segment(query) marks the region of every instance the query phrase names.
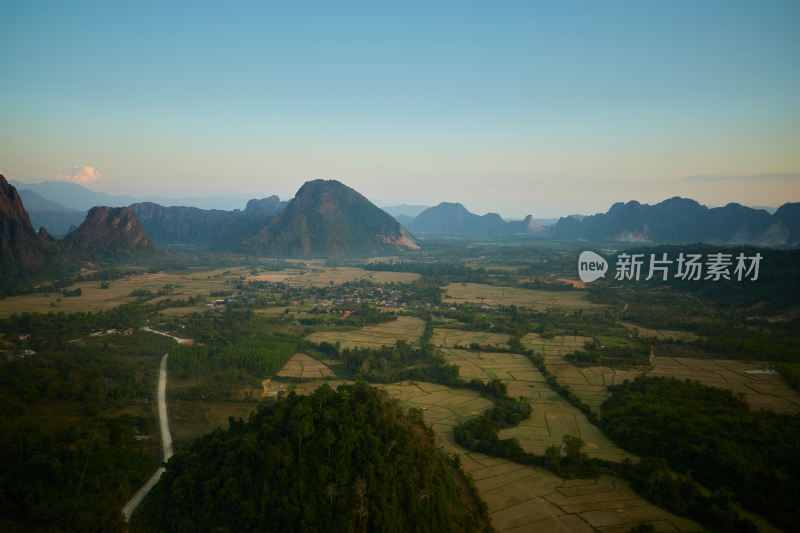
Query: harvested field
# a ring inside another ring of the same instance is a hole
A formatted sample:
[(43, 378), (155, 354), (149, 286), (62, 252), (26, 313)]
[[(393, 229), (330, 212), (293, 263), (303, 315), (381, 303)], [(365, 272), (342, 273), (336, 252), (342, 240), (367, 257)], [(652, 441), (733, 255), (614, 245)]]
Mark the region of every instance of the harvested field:
[(599, 414), (601, 405), (608, 396), (607, 387), (611, 385), (619, 384), (627, 380), (632, 380), (644, 373), (647, 367), (641, 370), (614, 368), (602, 366), (578, 367), (566, 361), (559, 355), (545, 356), (545, 363), (547, 368), (557, 379), (560, 384), (569, 386), (574, 393), (590, 406), (592, 410)]
[(0, 300), (0, 317), (9, 316), (14, 313), (33, 312), (63, 312), (67, 313), (106, 310), (137, 299), (129, 294), (136, 290), (148, 290), (155, 294), (166, 285), (172, 285), (172, 291), (167, 297), (176, 300), (185, 300), (194, 295), (208, 295), (212, 292), (230, 289), (225, 280), (236, 279), (247, 270), (242, 267), (223, 270), (213, 270), (193, 271), (182, 273), (163, 273), (138, 275), (109, 281), (109, 289), (100, 289), (100, 281), (83, 281), (71, 285), (67, 290), (81, 289), (82, 296), (66, 297), (60, 293), (30, 294), (10, 297)]
[(389, 346), (394, 346), (397, 340), (404, 340), (410, 344), (416, 344), (424, 330), (424, 322), (416, 317), (400, 316), (395, 320), (361, 328), (357, 330), (345, 331), (326, 331), (313, 333), (306, 338), (315, 342), (328, 342), (333, 343), (340, 342), (342, 348), (365, 347), (379, 348), (384, 345)]
[(701, 527), (691, 520), (677, 516), (652, 504), (635, 493), (627, 481), (611, 476), (603, 476), (597, 479), (564, 480), (547, 471), (521, 465), (475, 453), (471, 453), (461, 457), (464, 469), (472, 474), (479, 492), (488, 505), (493, 526), (497, 531), (520, 532), (584, 532), (623, 533), (642, 521), (652, 524), (656, 531), (701, 531)]
[(565, 355), (579, 349), (583, 349), (586, 342), (591, 342), (593, 338), (582, 336), (558, 336), (548, 339), (543, 338), (535, 333), (529, 333), (522, 337), (521, 342), (525, 347), (545, 356), (556, 355)]
[(747, 372), (760, 369), (760, 363), (734, 360), (686, 358), (656, 356), (654, 368), (646, 366), (640, 369), (618, 369), (602, 366), (578, 367), (564, 360), (564, 355), (583, 345), (587, 337), (556, 337), (552, 339), (543, 339), (535, 334), (528, 334), (521, 339), (524, 345), (544, 354), (546, 367), (563, 385), (567, 385), (598, 414), (601, 404), (608, 396), (606, 387), (633, 379), (645, 373), (650, 376), (665, 376), (696, 380), (706, 385), (729, 389), (737, 393), (744, 393), (751, 409), (769, 409), (785, 412), (800, 412), (800, 393), (792, 389), (779, 374)]
[(481, 413), (492, 406), (492, 402), (481, 396), (478, 392), (466, 389), (454, 389), (445, 386), (423, 382), (403, 382), (394, 384), (381, 385), (389, 394), (392, 398), (396, 399), (406, 408), (413, 407), (424, 408), (425, 423), (432, 424), (437, 437), (437, 441), (451, 452), (460, 449), (452, 439), (452, 428), (464, 419)]
[(288, 269), (280, 271), (265, 272), (247, 277), (247, 281), (263, 281), (282, 282), (292, 286), (309, 286), (320, 287), (345, 283), (364, 279), (376, 283), (386, 283), (390, 282), (409, 283), (418, 279), (421, 275), (414, 273), (369, 271), (354, 267), (328, 267), (320, 265), (314, 265), (307, 269)]
[(674, 330), (650, 329), (626, 322), (620, 322), (618, 323), (631, 331), (638, 330), (639, 337), (651, 337), (663, 340), (679, 340), (685, 342), (693, 342), (702, 338), (694, 333)]
[(488, 352), (443, 348), (442, 351), (447, 363), (459, 365), (459, 376), (468, 380), (477, 378), (485, 382), (494, 379), (500, 379), (507, 382), (519, 379), (527, 381), (544, 381), (540, 374), (525, 356), (518, 354)]
[(474, 392), (450, 388), (428, 383), (406, 383), (383, 385), (392, 397), (409, 407), (425, 407), (423, 413), (426, 423), (431, 424), (439, 442), (446, 451), (460, 454), (464, 470), (472, 475), (479, 492), (488, 505), (490, 518), (495, 529), (501, 532), (594, 532), (621, 533), (640, 522), (651, 522), (658, 531), (699, 531), (701, 527), (690, 520), (678, 517), (651, 504), (637, 495), (624, 480), (606, 476), (596, 480), (564, 480), (547, 471), (476, 453), (467, 452), (452, 441), (452, 429), (460, 419), (481, 412), (491, 406), (489, 402)]
[(334, 375), (330, 368), (324, 363), (315, 359), (303, 353), (295, 353), (277, 373), (276, 375), (280, 377), (305, 378), (319, 378), (332, 376)]
[(546, 367), (557, 379), (563, 385), (567, 385), (585, 402), (596, 412), (600, 413), (600, 405), (608, 396), (606, 388), (610, 385), (621, 383), (627, 379), (634, 379), (644, 370), (628, 369), (618, 369), (602, 366), (578, 367), (564, 360), (564, 355), (583, 348), (585, 343), (592, 341), (591, 337), (573, 336), (556, 336), (551, 339), (544, 339), (537, 334), (531, 332), (522, 338), (523, 345), (544, 356)]
[(439, 347), (452, 348), (459, 346), (468, 347), (472, 343), (477, 343), (483, 345), (497, 345), (505, 347), (510, 335), (473, 331), (443, 328), (435, 328), (431, 343)]
[(490, 306), (505, 305), (515, 305), (521, 307), (528, 307), (543, 311), (547, 309), (554, 309), (570, 312), (580, 309), (600, 308), (601, 307), (586, 300), (584, 291), (576, 290), (566, 290), (552, 291), (493, 286), (484, 284), (464, 283), (451, 283), (445, 287), (445, 294), (443, 298), (443, 303), (460, 303), (471, 302)]
[(587, 420), (584, 414), (567, 402), (547, 385), (544, 378), (535, 366), (524, 356), (517, 354), (481, 352), (463, 350), (443, 349), (446, 362), (460, 366), (460, 376), (466, 379), (478, 378), (484, 381), (496, 378), (507, 384), (509, 396), (516, 397), (523, 396), (529, 399), (532, 409), (532, 416), (517, 426), (500, 431), (500, 438), (516, 437), (525, 451), (543, 456), (547, 447), (562, 444), (563, 436), (568, 434), (580, 437), (586, 444), (585, 452), (590, 456), (619, 462), (625, 457), (633, 457), (608, 440), (593, 424)]
[(734, 360), (682, 358), (657, 356), (652, 370), (648, 372), (648, 376), (667, 376), (682, 379), (690, 379), (698, 381), (706, 385), (729, 389), (736, 393), (743, 393), (752, 409), (769, 409), (780, 412), (800, 412), (800, 394), (789, 386), (779, 373), (748, 373), (748, 371), (760, 371), (761, 363)]

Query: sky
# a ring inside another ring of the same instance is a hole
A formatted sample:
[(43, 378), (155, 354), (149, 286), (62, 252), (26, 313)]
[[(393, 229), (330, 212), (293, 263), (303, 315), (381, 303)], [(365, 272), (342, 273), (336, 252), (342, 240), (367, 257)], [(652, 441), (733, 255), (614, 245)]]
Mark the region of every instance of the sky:
[(109, 193), (182, 197), (229, 193), (290, 198), (306, 179), (338, 179), (380, 205), (461, 202), (474, 213), (497, 212), (506, 217), (545, 217), (605, 211), (616, 201), (657, 202), (673, 196), (690, 197), (708, 205), (741, 204), (775, 207), (800, 196), (800, 1), (691, 1), (305, 2), (0, 2), (0, 172), (23, 183), (61, 179)]

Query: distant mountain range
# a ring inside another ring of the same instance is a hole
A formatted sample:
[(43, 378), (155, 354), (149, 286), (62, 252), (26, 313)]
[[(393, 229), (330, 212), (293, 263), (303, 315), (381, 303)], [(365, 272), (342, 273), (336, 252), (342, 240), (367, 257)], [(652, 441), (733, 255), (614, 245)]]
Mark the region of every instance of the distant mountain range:
[(396, 218), (401, 216), (412, 219), (430, 207), (426, 205), (416, 205), (401, 204), (382, 207), (383, 210)]
[(141, 197), (129, 195), (114, 195), (102, 192), (94, 191), (78, 184), (64, 181), (49, 181), (38, 183), (24, 183), (14, 180), (10, 180), (10, 184), (16, 187), (25, 198), (25, 191), (32, 191), (42, 197), (55, 202), (68, 209), (86, 212), (92, 207), (97, 206), (124, 207), (134, 203), (151, 202), (166, 206), (190, 206), (205, 209), (239, 209), (250, 198), (244, 194), (229, 194), (201, 197), (192, 197), (172, 198), (152, 195)]
[(597, 241), (645, 242), (668, 243), (691, 243), (698, 242), (724, 244), (748, 244), (764, 246), (800, 246), (800, 203), (786, 203), (771, 215), (765, 210), (749, 208), (735, 203), (716, 208), (708, 208), (691, 199), (674, 197), (654, 205), (642, 204), (635, 201), (614, 204), (609, 211), (580, 219), (573, 217), (562, 218), (550, 229), (549, 236), (558, 239)]
[[(146, 203), (162, 206), (190, 206), (199, 211), (220, 211), (227, 206), (236, 211), (248, 199), (242, 195), (224, 195), (210, 198), (206, 197), (167, 198), (157, 197), (140, 198), (128, 195), (113, 195), (95, 191), (74, 183), (59, 181), (25, 184), (13, 180), (9, 183), (16, 187), (22, 198), (34, 227), (45, 226), (52, 235), (63, 236), (76, 227), (85, 219), (89, 209), (95, 206), (126, 207), (133, 204)], [(202, 239), (204, 246), (214, 240), (213, 235)], [(213, 206), (217, 209), (203, 209)], [(166, 243), (174, 242), (167, 238)]]
[[(786, 203), (773, 213), (736, 204), (710, 208), (689, 199), (674, 197), (654, 205), (631, 202), (614, 204), (607, 212), (589, 216), (575, 215), (559, 219), (553, 226), (544, 227), (529, 216), (520, 221), (505, 221), (496, 213), (474, 214), (458, 203), (444, 203), (424, 209), (416, 216), (397, 214), (402, 224), (354, 190), (335, 180), (316, 180), (305, 183), (290, 202), (283, 202), (276, 196), (249, 200), (244, 210), (201, 209), (196, 207), (166, 206), (151, 202), (139, 202), (126, 206), (92, 207), (87, 214), (78, 209), (89, 202), (69, 196), (77, 191), (95, 200), (110, 197), (70, 183), (52, 182), (34, 190), (19, 191), (0, 174), (0, 282), (74, 266), (82, 261), (128, 258), (174, 244), (188, 244), (215, 250), (225, 250), (276, 257), (328, 257), (398, 253), (419, 248), (414, 236), (492, 236), (616, 242), (747, 244), (762, 246), (800, 246), (800, 203)], [(60, 196), (44, 196), (44, 190), (65, 193)], [(412, 212), (411, 208), (425, 207), (400, 205), (392, 207)], [(49, 235), (68, 233), (60, 242)], [(33, 223), (44, 225), (37, 233)]]
[(437, 206), (426, 209), (415, 218), (407, 223), (406, 227), (415, 234), (451, 234), (474, 235), (504, 235), (527, 234), (541, 234), (546, 230), (535, 221), (531, 215), (520, 221), (505, 221), (497, 213), (489, 213), (481, 216), (471, 213), (461, 203), (451, 203), (443, 202)]
[[(95, 206), (89, 210), (83, 221), (60, 241), (53, 238), (43, 226), (37, 234), (24, 206), (21, 194), (0, 174), (0, 291), (6, 291), (38, 276), (60, 274), (88, 261), (119, 261), (150, 254), (156, 251), (153, 240), (161, 246), (174, 243), (194, 244), (210, 248), (281, 257), (329, 257), (401, 252), (418, 248), (413, 239), (399, 223), (354, 190), (334, 180), (317, 180), (305, 183), (291, 201), (282, 203), (277, 196), (250, 200), (243, 211), (205, 210), (193, 207), (163, 206), (153, 203), (136, 203), (128, 207)], [(59, 213), (79, 217), (83, 214), (29, 191), (26, 195), (35, 207), (44, 208), (38, 213)]]

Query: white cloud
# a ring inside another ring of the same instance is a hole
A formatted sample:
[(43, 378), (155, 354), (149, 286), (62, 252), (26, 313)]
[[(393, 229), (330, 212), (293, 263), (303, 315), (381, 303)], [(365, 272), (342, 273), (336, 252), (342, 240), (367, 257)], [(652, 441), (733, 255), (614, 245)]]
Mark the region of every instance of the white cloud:
[(56, 177), (57, 180), (68, 181), (82, 185), (86, 185), (95, 181), (102, 179), (102, 175), (98, 170), (93, 167), (87, 166), (78, 166), (76, 165), (66, 173), (59, 173)]

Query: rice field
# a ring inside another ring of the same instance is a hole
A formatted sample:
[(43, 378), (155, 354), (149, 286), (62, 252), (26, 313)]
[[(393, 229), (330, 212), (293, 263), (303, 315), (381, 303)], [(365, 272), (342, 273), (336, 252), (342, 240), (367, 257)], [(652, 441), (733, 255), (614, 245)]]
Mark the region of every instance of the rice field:
[(434, 431), (437, 436), (437, 442), (449, 451), (453, 452), (462, 449), (456, 445), (452, 438), (452, 429), (464, 419), (477, 415), (481, 413), (492, 406), (492, 402), (482, 396), (476, 391), (465, 389), (455, 389), (437, 384), (422, 382), (404, 382), (394, 384), (380, 385), (386, 391), (404, 407), (424, 408), (424, 414), (426, 423), (433, 426)]
[(306, 339), (316, 342), (328, 342), (333, 343), (340, 342), (341, 348), (367, 347), (378, 348), (384, 345), (393, 346), (397, 340), (403, 340), (411, 344), (416, 344), (424, 330), (425, 323), (416, 317), (400, 316), (395, 320), (365, 327), (356, 330), (346, 331), (327, 331), (311, 333)]
[(651, 504), (636, 494), (625, 480), (608, 476), (597, 479), (575, 480), (564, 480), (545, 470), (466, 451), (452, 441), (452, 428), (464, 418), (477, 414), (490, 407), (491, 403), (473, 391), (455, 389), (428, 383), (403, 383), (382, 386), (391, 396), (407, 407), (424, 408), (423, 414), (425, 421), (433, 427), (438, 442), (446, 451), (459, 454), (465, 471), (471, 474), (482, 498), (487, 502), (493, 527), (500, 532), (585, 532), (622, 533), (641, 522), (651, 523), (657, 531), (700, 531), (700, 526), (693, 521), (676, 516)]
[(800, 393), (792, 389), (778, 373), (762, 373), (761, 364), (752, 362), (733, 360), (666, 357), (656, 355), (654, 367), (645, 366), (639, 369), (618, 369), (602, 366), (578, 367), (564, 360), (563, 356), (583, 346), (588, 337), (556, 337), (552, 339), (543, 339), (536, 334), (528, 334), (522, 338), (523, 345), (543, 354), (546, 367), (563, 385), (567, 385), (598, 414), (601, 404), (608, 396), (606, 387), (634, 379), (645, 373), (649, 376), (664, 376), (698, 381), (706, 385), (728, 389), (736, 393), (743, 393), (752, 409), (770, 409), (781, 412), (800, 412)]
[(592, 337), (578, 336), (556, 336), (549, 339), (543, 338), (539, 335), (535, 333), (529, 333), (521, 338), (523, 346), (545, 356), (556, 355), (565, 355), (579, 349), (583, 349), (586, 342), (592, 342)]
[(499, 379), (506, 383), (509, 397), (527, 397), (532, 407), (532, 416), (513, 428), (501, 430), (500, 438), (516, 437), (525, 451), (543, 456), (547, 447), (554, 445), (560, 446), (564, 435), (573, 435), (581, 438), (586, 444), (585, 452), (590, 456), (618, 462), (627, 457), (633, 457), (606, 438), (599, 429), (588, 421), (583, 413), (571, 405), (548, 386), (539, 370), (524, 356), (517, 354), (444, 349), (446, 362), (460, 366), (460, 376), (465, 379), (477, 378), (482, 380)]
[(800, 412), (800, 393), (791, 388), (781, 375), (762, 368), (763, 364), (736, 360), (665, 357), (656, 356), (654, 367), (648, 372), (648, 376), (667, 376), (682, 379), (692, 379), (707, 385), (731, 390), (735, 393), (743, 393), (751, 409), (769, 409), (780, 412)]
[(637, 330), (639, 337), (651, 337), (663, 340), (676, 340), (686, 342), (692, 342), (701, 339), (701, 336), (689, 332), (673, 330), (655, 329), (646, 328), (627, 322), (620, 322), (618, 323), (631, 331)]
[(323, 362), (316, 360), (304, 353), (295, 353), (275, 375), (281, 377), (302, 378), (307, 379), (329, 377), (334, 375), (333, 371)]
[(435, 346), (447, 348), (451, 348), (460, 346), (467, 347), (472, 343), (477, 343), (483, 345), (494, 345), (505, 346), (511, 335), (484, 332), (463, 330), (444, 328), (436, 328), (432, 338), (432, 342)]
[(507, 305), (532, 308), (542, 311), (552, 309), (567, 312), (571, 312), (581, 309), (589, 309), (602, 307), (586, 300), (586, 292), (579, 290), (567, 290), (551, 291), (498, 286), (470, 283), (450, 283), (445, 288), (443, 303), (461, 303), (470, 302), (490, 306)]

